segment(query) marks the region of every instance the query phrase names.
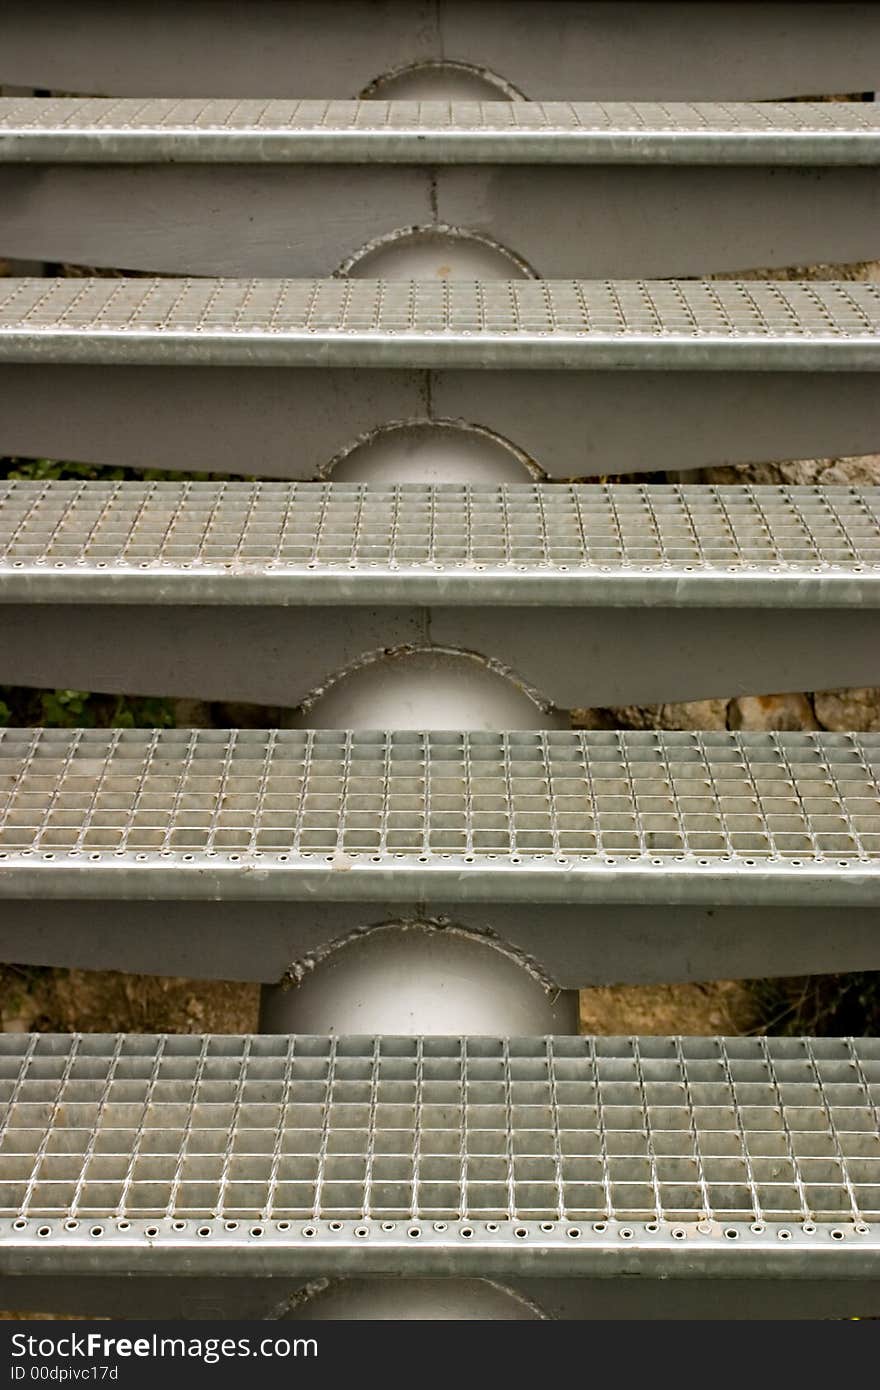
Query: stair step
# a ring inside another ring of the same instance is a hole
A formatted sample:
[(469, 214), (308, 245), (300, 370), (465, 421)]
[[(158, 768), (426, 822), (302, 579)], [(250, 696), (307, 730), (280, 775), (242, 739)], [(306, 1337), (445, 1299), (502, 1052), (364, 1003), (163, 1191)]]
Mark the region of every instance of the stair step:
[(880, 684), (880, 488), (596, 485), (443, 486), (362, 484), (13, 482), (0, 485), (0, 679), (8, 683), (297, 705), (337, 672), (351, 668), (376, 651), (418, 646), (478, 652), (563, 709), (822, 687), (832, 669), (838, 686)]
[[(62, 457), (175, 468), (250, 471), (256, 459), (267, 474), (309, 477), (374, 432), (401, 421), (464, 421), (512, 444), (551, 475), (564, 476), (645, 468), (645, 438), (652, 438), (651, 466), (683, 468), (742, 459), (837, 456), (870, 452), (880, 436), (880, 399), (873, 376), (880, 366), (880, 286), (867, 282), (451, 282), (9, 279), (0, 288), (0, 387), (10, 401), (0, 422), (0, 449), (12, 455)], [(731, 444), (730, 418), (739, 426)]]
[(178, 163), (227, 162), (431, 164), (669, 164), (876, 165), (880, 162), (880, 112), (873, 103), (716, 103), (404, 101), (45, 98), (0, 98), (0, 163)]
[(4, 362), (36, 363), (318, 366), (352, 368), (633, 370), (876, 371), (880, 366), (880, 285), (873, 282), (633, 282), (569, 281), (536, 283), (509, 281), (453, 283), (314, 280), (35, 279), (6, 281), (0, 300), (0, 357)]
[(0, 1041), (4, 1110), (0, 1128), (0, 1236), (5, 1274), (25, 1296), (27, 1279), (79, 1279), (89, 1274), (208, 1278), (234, 1275), (306, 1281), (329, 1276), (457, 1275), (528, 1281), (558, 1300), (561, 1279), (570, 1308), (589, 1299), (591, 1278), (637, 1274), (636, 1284), (679, 1277), (755, 1279), (772, 1301), (772, 1279), (875, 1280), (880, 1230), (879, 1042), (875, 1039), (743, 1038), (460, 1038), (94, 1035), (6, 1035)]
[(706, 978), (879, 967), (876, 914), (880, 899), (880, 734), (642, 732), (407, 733), (271, 730), (5, 730), (1, 731), (0, 896), (10, 901), (0, 923), (0, 953), (8, 960), (263, 980), (298, 974), (295, 962), (368, 925), (428, 919), (495, 934), (565, 988), (626, 979)]
[[(181, 274), (330, 276), (341, 270), (403, 278), (435, 266), (456, 279), (531, 271), (543, 277), (689, 275), (762, 266), (863, 261), (878, 255), (880, 107), (875, 103), (745, 104), (665, 104), (282, 101), (0, 98), (0, 196), (4, 202), (0, 255)], [(743, 225), (744, 204), (757, 213)]]
[(454, 61), (452, 74), (434, 76), (433, 93), (463, 90), (540, 99), (743, 99), (873, 91), (880, 65), (880, 24), (873, 4), (848, 5), (844, 22), (834, 6), (791, 3), (757, 7), (740, 4), (560, 4), (515, 0), (429, 4), (398, 0), (378, 6), (369, 0), (333, 4), (213, 3), (207, 11), (204, 0), (185, 0), (175, 7), (174, 23), (131, 0), (80, 3), (74, 18), (64, 0), (47, 0), (36, 10), (29, 0), (5, 0), (0, 27), (0, 82), (64, 91), (129, 95), (275, 97), (356, 97), (382, 76), (416, 65)]

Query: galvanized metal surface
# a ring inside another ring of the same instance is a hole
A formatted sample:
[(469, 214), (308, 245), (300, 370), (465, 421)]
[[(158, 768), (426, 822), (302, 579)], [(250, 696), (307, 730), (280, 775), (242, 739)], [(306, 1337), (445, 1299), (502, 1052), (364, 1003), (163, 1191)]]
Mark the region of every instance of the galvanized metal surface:
[(4, 1110), (0, 1134), (0, 1265), (5, 1273), (110, 1272), (344, 1274), (589, 1275), (867, 1277), (876, 1267), (880, 1213), (880, 1138), (877, 1127), (880, 1045), (875, 1040), (728, 1038), (445, 1038), (6, 1035), (0, 1042)]
[(827, 282), (553, 281), (442, 282), (187, 280), (8, 279), (0, 287), (0, 361), (17, 363), (282, 365), (319, 367), (631, 369), (635, 370), (868, 371), (880, 369), (880, 285), (868, 282)]
[(0, 98), (0, 162), (196, 162), (563, 163), (871, 164), (880, 163), (880, 113), (873, 103), (603, 103), (539, 102), (202, 100), (198, 99)]
[(443, 486), (358, 484), (16, 482), (0, 484), (0, 602), (274, 605), (479, 604), (579, 606), (879, 607), (880, 603), (880, 488), (596, 485)]
[(880, 903), (880, 735), (599, 732), (399, 734), (239, 730), (6, 730), (0, 731), (3, 813), (0, 823), (0, 894), (6, 897), (81, 897), (277, 899), (376, 902), (624, 902), (867, 906)]
[(0, 17), (0, 81), (63, 91), (180, 96), (324, 97), (329, 93), (353, 98), (366, 89), (383, 91), (382, 78), (395, 74), (426, 82), (471, 80), (469, 89), (537, 99), (751, 99), (871, 91), (877, 80), (880, 33), (875, 5), (848, 4), (843, 21), (839, 4), (762, 4), (552, 3), (548, 0), (391, 0), (378, 6), (370, 0), (300, 0), (282, 5), (275, 0), (180, 0), (147, 6), (127, 0), (80, 0), (73, 15), (67, 0), (5, 0)]

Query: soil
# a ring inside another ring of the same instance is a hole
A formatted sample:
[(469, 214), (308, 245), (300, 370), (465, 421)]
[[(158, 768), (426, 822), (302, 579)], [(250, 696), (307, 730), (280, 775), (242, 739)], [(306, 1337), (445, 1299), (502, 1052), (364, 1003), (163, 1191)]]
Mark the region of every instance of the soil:
[[(0, 1025), (4, 1031), (175, 1032), (249, 1033), (257, 1029), (259, 989), (257, 985), (58, 969), (46, 970), (12, 966), (0, 968)], [(691, 984), (601, 987), (580, 991), (581, 1032), (614, 1036), (638, 1033), (699, 1035), (748, 1032), (755, 1026), (755, 1011), (750, 989), (742, 982), (728, 981)]]

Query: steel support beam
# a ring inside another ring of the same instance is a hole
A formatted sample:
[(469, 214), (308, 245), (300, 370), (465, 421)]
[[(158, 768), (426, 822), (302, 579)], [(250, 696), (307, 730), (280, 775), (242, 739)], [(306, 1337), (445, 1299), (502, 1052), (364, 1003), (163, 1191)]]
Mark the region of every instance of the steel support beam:
[(0, 25), (0, 81), (54, 90), (109, 95), (221, 96), (355, 98), (384, 74), (423, 63), (462, 62), (489, 79), (481, 91), (510, 88), (532, 100), (732, 100), (857, 93), (873, 89), (880, 64), (880, 18), (873, 4), (741, 4), (550, 3), (533, 0), (393, 0), (389, 3), (349, 0), (329, 7), (320, 0), (288, 3), (252, 0), (245, 7), (233, 0), (140, 3), (135, 0), (79, 0), (75, 12), (62, 0), (5, 0)]

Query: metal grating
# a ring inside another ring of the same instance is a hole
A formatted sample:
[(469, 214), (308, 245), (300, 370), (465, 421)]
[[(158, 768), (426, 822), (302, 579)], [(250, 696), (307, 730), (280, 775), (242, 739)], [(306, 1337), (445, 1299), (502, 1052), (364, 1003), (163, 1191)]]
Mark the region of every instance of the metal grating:
[(880, 488), (594, 485), (459, 486), (322, 484), (19, 482), (0, 484), (0, 601), (271, 602), (565, 603), (589, 606), (612, 602), (722, 603), (809, 607), (835, 603), (849, 607), (880, 603)]
[(0, 161), (141, 161), (372, 162), (639, 163), (663, 161), (673, 163), (872, 164), (880, 161), (880, 117), (871, 103), (640, 103), (215, 100), (194, 99), (0, 98)]
[(688, 897), (749, 902), (876, 902), (880, 881), (880, 735), (615, 732), (481, 733), (349, 733), (333, 731), (0, 730), (0, 895), (211, 897), (220, 887), (229, 895), (439, 901), (462, 900), (609, 901), (635, 893), (637, 901), (675, 902)]
[(398, 367), (496, 367), (740, 369), (876, 370), (880, 359), (880, 285), (869, 282), (535, 281), (446, 281), (138, 279), (10, 279), (0, 282), (0, 360), (104, 363), (261, 364)]
[(0, 1040), (0, 1215), (14, 1218), (133, 1219), (158, 1218), (564, 1221), (880, 1221), (880, 1041), (734, 1038), (392, 1038), (276, 1036), (8, 1035)]

